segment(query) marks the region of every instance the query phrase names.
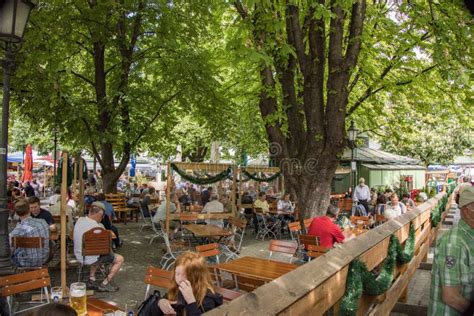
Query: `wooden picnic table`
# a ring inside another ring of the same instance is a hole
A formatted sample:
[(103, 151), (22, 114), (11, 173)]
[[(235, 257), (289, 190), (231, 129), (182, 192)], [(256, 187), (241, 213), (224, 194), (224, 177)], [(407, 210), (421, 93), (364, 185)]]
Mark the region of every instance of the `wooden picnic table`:
[[(233, 215), (233, 214), (229, 212), (224, 212), (220, 213), (200, 213), (195, 215), (197, 215), (197, 219), (201, 220), (210, 219), (227, 219), (234, 216)], [(180, 220), (180, 213), (176, 212), (177, 213), (171, 213), (169, 217), (171, 221), (172, 220)], [(186, 214), (190, 214), (192, 213), (184, 212), (182, 213)]]
[(232, 274), (245, 276), (264, 281), (271, 281), (297, 268), (298, 265), (282, 262), (253, 257), (245, 256), (232, 261), (218, 264), (215, 267), (222, 271), (228, 272)]
[(187, 224), (189, 225), (184, 225), (183, 228), (191, 232), (196, 237), (220, 237), (229, 236), (233, 234), (230, 230), (224, 229), (216, 225), (210, 224), (205, 225), (199, 224)]
[(94, 297), (88, 296), (87, 299), (87, 314), (85, 315), (92, 316), (100, 316), (104, 315), (104, 312), (108, 312), (123, 311), (122, 309), (117, 306), (100, 299)]

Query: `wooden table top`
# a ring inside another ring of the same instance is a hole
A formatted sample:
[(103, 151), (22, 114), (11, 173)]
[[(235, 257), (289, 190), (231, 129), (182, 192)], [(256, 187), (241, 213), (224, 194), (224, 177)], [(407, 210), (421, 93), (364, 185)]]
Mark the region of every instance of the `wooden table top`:
[(216, 225), (209, 224), (205, 225), (197, 224), (189, 224), (183, 226), (185, 229), (191, 232), (197, 237), (201, 237), (222, 236), (228, 236), (232, 235), (232, 232), (226, 229), (224, 229)]
[(88, 295), (87, 300), (87, 314), (85, 315), (92, 316), (101, 316), (105, 314), (103, 313), (108, 311), (111, 312), (120, 311), (124, 311), (119, 307), (117, 306), (97, 298)]
[(97, 316), (102, 315), (106, 311), (116, 311), (120, 310), (123, 311), (122, 309), (116, 306), (94, 297), (87, 297), (87, 315), (92, 316)]
[(282, 262), (247, 256), (248, 257), (242, 257), (232, 261), (215, 265), (219, 270), (226, 271), (233, 274), (242, 275), (266, 281), (271, 281), (297, 268), (298, 265)]
[(347, 237), (353, 234), (356, 236), (358, 236), (368, 231), (368, 229), (360, 229), (360, 230), (356, 227), (352, 227), (354, 228), (347, 229), (343, 231), (344, 235)]
[[(196, 214), (198, 219), (227, 219), (231, 217), (233, 217), (233, 213), (229, 212), (223, 212), (221, 213), (200, 213)], [(171, 221), (172, 220), (180, 220), (180, 213), (171, 213), (169, 217)], [(183, 214), (192, 214), (192, 212), (190, 213), (187, 212)]]

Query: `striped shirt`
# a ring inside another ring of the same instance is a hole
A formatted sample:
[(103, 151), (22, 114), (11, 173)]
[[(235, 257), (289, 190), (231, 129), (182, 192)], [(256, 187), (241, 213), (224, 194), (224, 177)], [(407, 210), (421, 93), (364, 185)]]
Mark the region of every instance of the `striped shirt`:
[(433, 263), (431, 283), (430, 300), (428, 315), (444, 316), (453, 315), (460, 315), (462, 314), (442, 301), (442, 286), (456, 287), (460, 286), (460, 292), (463, 297), (472, 303), (474, 300), (474, 229), (469, 226), (461, 219), (458, 225), (443, 235), (438, 242)]

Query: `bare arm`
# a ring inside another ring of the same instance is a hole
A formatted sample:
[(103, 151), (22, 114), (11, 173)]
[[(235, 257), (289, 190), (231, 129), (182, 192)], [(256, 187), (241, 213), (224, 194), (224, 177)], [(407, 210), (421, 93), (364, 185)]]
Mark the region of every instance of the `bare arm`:
[(461, 295), (460, 290), (460, 286), (450, 287), (452, 286), (443, 286), (442, 289), (442, 299), (444, 303), (455, 309), (460, 312), (466, 311), (470, 304), (470, 302)]

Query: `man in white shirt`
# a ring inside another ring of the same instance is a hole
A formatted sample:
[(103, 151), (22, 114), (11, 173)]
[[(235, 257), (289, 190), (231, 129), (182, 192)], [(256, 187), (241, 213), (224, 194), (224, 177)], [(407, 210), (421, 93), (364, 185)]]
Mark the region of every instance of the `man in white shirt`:
[(387, 206), (384, 212), (384, 215), (388, 220), (399, 216), (405, 213), (406, 211), (406, 206), (402, 203), (400, 202), (398, 197), (396, 194), (392, 194), (391, 199), (391, 201), (387, 203)]
[[(224, 206), (218, 199), (218, 195), (214, 193), (212, 193), (210, 199), (210, 200), (204, 207), (202, 211), (202, 213), (209, 213), (207, 214), (214, 213), (223, 213), (224, 211)], [(215, 220), (206, 220), (206, 223), (209, 224), (218, 225), (216, 226), (224, 227), (224, 224), (223, 219), (217, 219)]]
[(355, 188), (354, 192), (353, 197), (354, 202), (358, 202), (359, 204), (363, 205), (367, 213), (369, 211), (369, 207), (368, 202), (371, 198), (371, 195), (369, 187), (365, 184), (365, 179), (360, 177), (359, 181), (359, 185)]
[[(105, 206), (99, 202), (94, 202), (91, 207), (87, 216), (79, 218), (74, 227), (74, 253), (78, 261), (87, 265), (90, 265), (90, 274), (87, 286), (91, 288), (97, 288), (98, 291), (105, 292), (116, 292), (119, 288), (111, 284), (111, 281), (115, 275), (120, 269), (124, 261), (124, 257), (118, 254), (111, 253), (107, 255), (93, 256), (82, 256), (82, 241), (84, 233), (94, 228), (104, 228), (102, 224), (100, 224), (105, 212)], [(108, 275), (101, 284), (97, 285), (95, 275), (97, 269), (100, 264), (111, 264), (112, 266)]]

